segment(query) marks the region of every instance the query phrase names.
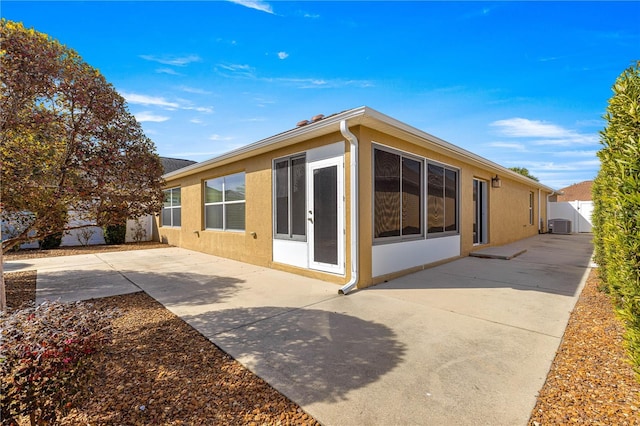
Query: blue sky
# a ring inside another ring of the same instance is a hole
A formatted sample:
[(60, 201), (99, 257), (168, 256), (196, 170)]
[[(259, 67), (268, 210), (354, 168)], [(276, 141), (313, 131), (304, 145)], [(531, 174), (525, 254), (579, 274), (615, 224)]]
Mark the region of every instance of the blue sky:
[(640, 2), (502, 2), (256, 1), (23, 2), (3, 0), (1, 16), (50, 35), (79, 52), (86, 62), (99, 69), (124, 97), (148, 136), (155, 142), (160, 155), (200, 161), (295, 127), (297, 121), (365, 105), (508, 167), (525, 167), (543, 183), (556, 189), (596, 177), (598, 166), (599, 132), (606, 125), (602, 119), (616, 77), (635, 60), (640, 59)]

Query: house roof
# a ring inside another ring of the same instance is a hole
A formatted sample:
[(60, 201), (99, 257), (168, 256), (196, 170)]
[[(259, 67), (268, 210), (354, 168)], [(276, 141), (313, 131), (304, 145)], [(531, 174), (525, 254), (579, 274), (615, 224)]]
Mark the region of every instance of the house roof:
[(183, 159), (178, 159), (166, 157), (160, 157), (164, 172), (164, 174), (167, 174), (196, 163), (195, 161)]
[(548, 192), (553, 192), (553, 189), (482, 157), (377, 111), (367, 106), (363, 106), (304, 123), (295, 128), (244, 146), (217, 157), (194, 164), (173, 172), (168, 173), (163, 177), (168, 180), (190, 175), (212, 167), (216, 167), (288, 146), (313, 138), (340, 131), (340, 122), (345, 120), (348, 127), (362, 125), (423, 146), (427, 146), (429, 149), (497, 173), (517, 181), (524, 182)]
[(576, 201), (592, 201), (592, 195), (591, 190), (593, 181), (589, 180), (571, 185), (558, 191), (560, 193), (557, 197), (557, 202)]

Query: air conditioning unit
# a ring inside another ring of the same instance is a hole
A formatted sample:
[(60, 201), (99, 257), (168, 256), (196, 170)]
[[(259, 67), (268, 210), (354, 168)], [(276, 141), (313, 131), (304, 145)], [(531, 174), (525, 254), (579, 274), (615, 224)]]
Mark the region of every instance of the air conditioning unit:
[(572, 234), (572, 221), (565, 219), (550, 219), (548, 222), (548, 228), (550, 233), (557, 234)]

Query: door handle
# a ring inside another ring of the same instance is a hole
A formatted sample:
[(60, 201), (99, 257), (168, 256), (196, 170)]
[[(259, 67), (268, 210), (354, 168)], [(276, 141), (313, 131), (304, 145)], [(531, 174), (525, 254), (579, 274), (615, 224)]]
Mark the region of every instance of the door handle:
[(313, 224), (313, 218), (308, 218), (308, 221)]

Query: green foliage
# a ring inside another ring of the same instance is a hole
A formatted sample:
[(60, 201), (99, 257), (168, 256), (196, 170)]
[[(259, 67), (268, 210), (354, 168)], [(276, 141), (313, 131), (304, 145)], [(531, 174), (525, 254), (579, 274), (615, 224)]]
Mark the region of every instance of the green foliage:
[(537, 182), (540, 180), (535, 176), (531, 175), (528, 169), (523, 167), (510, 167), (509, 169), (513, 171), (531, 179)]
[(41, 240), (39, 245), (41, 250), (54, 249), (60, 247), (62, 240), (63, 235), (62, 231), (57, 233), (51, 234), (45, 237)]
[(16, 220), (32, 218), (12, 227), (20, 233), (3, 241), (3, 251), (32, 239), (43, 239), (48, 235), (65, 230), (66, 224), (56, 229), (56, 219), (60, 211), (74, 211), (78, 219), (102, 226), (121, 223), (130, 217), (138, 217), (158, 212), (162, 205), (162, 166), (152, 141), (145, 136), (139, 124), (127, 109), (125, 101), (97, 70), (84, 62), (78, 54), (45, 34), (26, 28), (21, 24), (2, 19), (0, 23), (0, 157), (0, 180), (11, 184), (0, 185), (0, 198), (3, 204), (3, 216)]
[(55, 424), (59, 414), (63, 413), (71, 407), (72, 400), (81, 385), (80, 374), (87, 365), (87, 357), (98, 350), (110, 340), (111, 320), (116, 313), (112, 311), (102, 312), (91, 310), (91, 306), (78, 302), (73, 304), (51, 303), (47, 302), (37, 307), (17, 311), (9, 315), (1, 314), (2, 324), (0, 344), (0, 372), (1, 382), (0, 397), (1, 417), (4, 424), (17, 424), (19, 416), (29, 416), (31, 424)]
[(48, 229), (40, 232), (40, 235), (44, 235), (44, 238), (39, 243), (40, 249), (44, 250), (58, 248), (61, 244), (63, 235), (62, 231), (54, 232), (58, 230), (64, 229), (67, 224), (67, 220), (68, 216), (66, 210), (61, 210), (56, 217), (51, 216), (47, 224)]
[(112, 224), (114, 225), (109, 225), (104, 228), (104, 236), (106, 244), (110, 245), (123, 244), (125, 243), (126, 231), (126, 224)]
[(613, 87), (614, 94), (609, 101), (606, 116), (607, 126), (601, 133), (601, 142), (603, 147), (598, 153), (602, 165), (593, 185), (594, 210), (593, 214), (594, 238), (596, 261), (600, 267), (600, 276), (605, 280), (608, 290), (615, 299), (619, 309), (619, 313), (626, 326), (626, 342), (637, 372), (640, 374), (640, 60), (619, 75)]

